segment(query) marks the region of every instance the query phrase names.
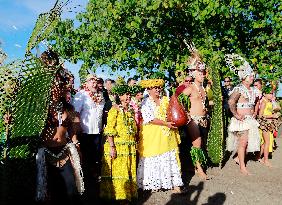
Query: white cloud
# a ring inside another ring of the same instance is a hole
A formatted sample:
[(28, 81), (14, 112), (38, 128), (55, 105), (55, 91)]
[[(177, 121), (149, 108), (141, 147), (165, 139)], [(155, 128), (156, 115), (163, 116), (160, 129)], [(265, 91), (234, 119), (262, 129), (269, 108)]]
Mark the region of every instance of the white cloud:
[(15, 47), (22, 48), (22, 46), (18, 44), (14, 44)]
[(16, 30), (18, 30), (18, 29), (15, 25), (11, 26)]

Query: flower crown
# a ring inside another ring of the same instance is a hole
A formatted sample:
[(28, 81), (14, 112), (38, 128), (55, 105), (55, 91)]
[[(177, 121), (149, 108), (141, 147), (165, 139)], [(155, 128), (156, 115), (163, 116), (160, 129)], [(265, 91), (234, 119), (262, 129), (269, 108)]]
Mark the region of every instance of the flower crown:
[(112, 88), (112, 93), (118, 95), (122, 95), (126, 93), (131, 93), (131, 90), (129, 86), (125, 84), (121, 84), (123, 85), (117, 85)]
[(273, 91), (273, 87), (269, 84), (267, 85), (265, 85), (262, 90), (263, 93), (268, 94), (272, 93)]
[(137, 93), (144, 92), (144, 88), (142, 86), (138, 85), (132, 85), (134, 86), (130, 86), (131, 93), (133, 96), (137, 94)]
[[(225, 60), (227, 64), (227, 65), (230, 69), (231, 70), (237, 74), (241, 80), (246, 78), (248, 76), (252, 75), (254, 73), (253, 70), (249, 64), (244, 58), (237, 54), (226, 54), (225, 56)], [(235, 66), (235, 62), (236, 60), (242, 62), (242, 64), (238, 66)]]
[(148, 80), (143, 80), (140, 82), (140, 86), (143, 88), (147, 88), (158, 87), (163, 87), (164, 85), (164, 80), (162, 79), (146, 79)]

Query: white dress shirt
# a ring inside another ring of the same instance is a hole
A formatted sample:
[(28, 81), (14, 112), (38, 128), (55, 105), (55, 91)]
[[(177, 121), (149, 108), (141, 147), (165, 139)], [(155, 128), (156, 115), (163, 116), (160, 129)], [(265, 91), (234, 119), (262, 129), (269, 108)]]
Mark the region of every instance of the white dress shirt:
[(79, 90), (81, 91), (77, 92), (72, 101), (72, 105), (74, 106), (76, 112), (80, 113), (81, 126), (82, 128), (83, 133), (90, 134), (100, 134), (102, 131), (102, 121), (103, 109), (105, 104), (104, 100), (98, 104), (93, 101), (89, 95), (85, 90)]

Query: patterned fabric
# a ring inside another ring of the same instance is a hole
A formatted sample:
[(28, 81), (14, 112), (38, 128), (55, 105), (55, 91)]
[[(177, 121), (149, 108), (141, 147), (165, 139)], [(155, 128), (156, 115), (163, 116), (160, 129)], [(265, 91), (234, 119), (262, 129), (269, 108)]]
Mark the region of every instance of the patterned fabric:
[(139, 163), (137, 172), (138, 180), (138, 188), (145, 190), (157, 190), (162, 188), (165, 189), (171, 189), (175, 187), (183, 186), (183, 183), (181, 177), (180, 169), (178, 164), (179, 160), (178, 157), (178, 153), (174, 150), (173, 150), (157, 156), (151, 157), (141, 158)]
[(137, 130), (133, 112), (124, 112), (114, 107), (112, 107), (108, 114), (107, 123), (105, 130), (105, 135), (114, 137), (114, 142), (116, 147), (117, 155), (117, 159), (111, 159), (110, 152), (110, 144), (106, 141), (104, 145), (104, 153), (102, 161), (101, 179), (100, 194), (101, 198), (112, 200), (125, 200), (123, 199), (131, 200), (137, 197), (136, 170), (136, 142), (135, 140), (136, 128)]
[(191, 119), (199, 126), (206, 128), (207, 128), (208, 123), (207, 118), (206, 116), (199, 116), (191, 115)]
[(268, 131), (271, 132), (278, 130), (280, 125), (282, 124), (281, 119), (269, 119), (264, 116), (269, 116), (273, 114), (273, 103), (268, 101), (264, 101), (266, 102), (264, 112), (263, 110), (263, 115), (262, 117), (258, 119), (259, 124), (260, 124), (259, 128), (264, 131)]

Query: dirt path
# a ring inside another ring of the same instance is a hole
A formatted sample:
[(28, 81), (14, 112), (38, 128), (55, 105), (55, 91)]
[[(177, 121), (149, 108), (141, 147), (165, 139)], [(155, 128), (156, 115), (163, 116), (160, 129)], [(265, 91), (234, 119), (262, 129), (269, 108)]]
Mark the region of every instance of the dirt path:
[(248, 162), (247, 167), (253, 175), (251, 176), (244, 176), (239, 173), (239, 168), (231, 158), (230, 158), (222, 169), (218, 168), (209, 168), (207, 171), (208, 175), (212, 177), (212, 179), (208, 181), (202, 181), (196, 176), (191, 176), (187, 181), (189, 192), (185, 195), (174, 194), (170, 191), (144, 194), (143, 195), (137, 205), (215, 205), (220, 205), (224, 204), (229, 205), (246, 205), (250, 204), (263, 205), (282, 205), (282, 137), (276, 139), (278, 147), (274, 152), (271, 162), (275, 168), (269, 168), (262, 165), (258, 162), (252, 161)]

